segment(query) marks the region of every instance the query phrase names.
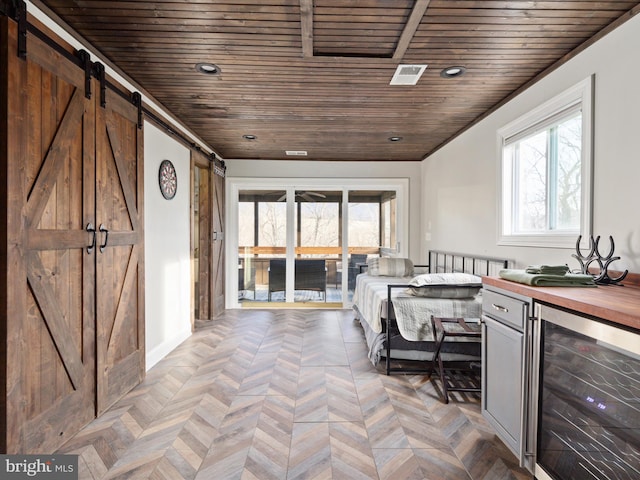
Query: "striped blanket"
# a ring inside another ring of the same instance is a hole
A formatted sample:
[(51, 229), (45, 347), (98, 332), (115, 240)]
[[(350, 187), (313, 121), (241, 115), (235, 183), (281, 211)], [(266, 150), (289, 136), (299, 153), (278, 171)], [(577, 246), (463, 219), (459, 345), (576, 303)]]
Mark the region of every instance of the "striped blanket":
[[(405, 339), (413, 341), (434, 341), (431, 320), (431, 316), (447, 318), (479, 318), (481, 314), (481, 297), (457, 299), (419, 297), (407, 294), (403, 288), (394, 288), (392, 292), (392, 305), (399, 331)], [(356, 287), (353, 298), (353, 303), (362, 317), (376, 334), (382, 332), (382, 318), (386, 318), (387, 290), (387, 284), (399, 285), (408, 284), (412, 277), (395, 277), (371, 276), (365, 273), (356, 276)]]

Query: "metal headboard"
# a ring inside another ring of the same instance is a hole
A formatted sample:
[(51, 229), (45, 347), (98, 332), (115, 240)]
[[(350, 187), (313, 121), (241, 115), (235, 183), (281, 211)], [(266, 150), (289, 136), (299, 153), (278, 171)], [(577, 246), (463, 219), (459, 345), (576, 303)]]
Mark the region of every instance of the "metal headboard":
[(470, 273), (480, 276), (484, 275), (491, 276), (498, 275), (499, 270), (508, 268), (508, 260), (500, 258), (435, 250), (429, 250), (428, 255), (428, 259), (429, 273), (456, 272)]

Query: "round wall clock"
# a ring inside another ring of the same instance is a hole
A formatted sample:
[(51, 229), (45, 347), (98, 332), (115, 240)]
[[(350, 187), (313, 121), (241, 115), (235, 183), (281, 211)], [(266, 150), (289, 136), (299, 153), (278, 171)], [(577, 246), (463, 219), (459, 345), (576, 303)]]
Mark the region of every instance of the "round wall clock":
[(163, 160), (160, 165), (159, 170), (159, 182), (160, 190), (164, 198), (170, 200), (175, 196), (177, 189), (177, 176), (175, 168), (171, 161), (167, 160)]

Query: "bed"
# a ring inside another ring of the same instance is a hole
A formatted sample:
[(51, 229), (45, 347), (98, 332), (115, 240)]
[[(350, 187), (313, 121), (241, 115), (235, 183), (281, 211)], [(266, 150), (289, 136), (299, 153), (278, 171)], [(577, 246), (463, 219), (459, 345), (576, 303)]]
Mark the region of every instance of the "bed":
[[(356, 318), (363, 328), (371, 362), (376, 366), (384, 359), (386, 373), (424, 373), (430, 371), (436, 344), (431, 317), (463, 318), (471, 322), (478, 322), (481, 315), (481, 275), (496, 275), (499, 270), (508, 266), (508, 261), (496, 258), (432, 250), (428, 256), (428, 265), (423, 266), (406, 263), (404, 269), (399, 259), (393, 262), (392, 271), (374, 271), (378, 260), (370, 261), (367, 268), (356, 277), (356, 286), (353, 299), (353, 307)], [(478, 340), (467, 339), (469, 341), (444, 342), (441, 350), (442, 360), (447, 362), (479, 360), (481, 347)]]

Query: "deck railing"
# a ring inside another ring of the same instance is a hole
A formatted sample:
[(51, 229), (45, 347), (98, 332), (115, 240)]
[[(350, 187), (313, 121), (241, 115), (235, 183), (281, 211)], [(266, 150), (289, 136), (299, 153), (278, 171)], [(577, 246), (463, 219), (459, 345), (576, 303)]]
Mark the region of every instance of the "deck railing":
[[(268, 270), (271, 258), (282, 258), (286, 256), (286, 247), (260, 246), (244, 246), (239, 248), (239, 267), (242, 275), (248, 277), (242, 279), (243, 286), (254, 285), (268, 285), (269, 281)], [(326, 260), (327, 274), (327, 284), (337, 287), (342, 280), (342, 247), (314, 246), (316, 247), (295, 247), (296, 258), (322, 258)], [(382, 248), (376, 247), (348, 247), (348, 254), (381, 255)]]
[[(238, 251), (239, 255), (247, 256), (248, 255), (265, 255), (282, 256), (286, 255), (286, 247), (260, 246), (241, 246)], [(295, 247), (295, 252), (296, 256), (305, 255), (322, 255), (339, 257), (342, 253), (342, 247), (315, 246), (313, 247)], [(381, 251), (381, 247), (348, 247), (348, 254), (364, 254), (379, 255)]]

